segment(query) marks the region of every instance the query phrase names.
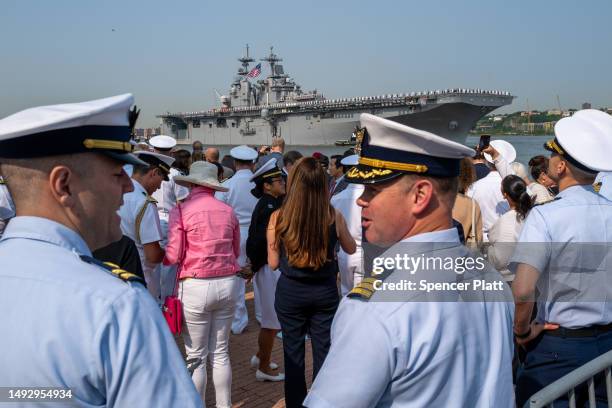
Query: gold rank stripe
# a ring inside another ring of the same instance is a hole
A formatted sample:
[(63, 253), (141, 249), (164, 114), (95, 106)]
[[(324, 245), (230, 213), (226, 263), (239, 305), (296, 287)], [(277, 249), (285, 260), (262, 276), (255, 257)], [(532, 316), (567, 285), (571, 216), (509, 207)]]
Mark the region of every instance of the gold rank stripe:
[(373, 292), (366, 290), (358, 286), (354, 288), (353, 288), (350, 293), (357, 294), (363, 296), (363, 297), (368, 299), (372, 296)]
[(565, 154), (564, 153), (563, 149), (556, 143), (554, 139), (553, 139), (546, 142), (547, 147), (554, 150), (557, 153), (561, 155)]
[(423, 173), (427, 172), (428, 168), (426, 165), (420, 164), (415, 164), (395, 162), (383, 160), (364, 157), (360, 157), (358, 163), (377, 168), (388, 169), (418, 173)]
[(119, 150), (127, 152), (131, 152), (134, 150), (134, 146), (130, 142), (125, 142), (109, 140), (90, 139), (86, 139), (82, 142), (84, 146), (89, 149), (100, 149)]

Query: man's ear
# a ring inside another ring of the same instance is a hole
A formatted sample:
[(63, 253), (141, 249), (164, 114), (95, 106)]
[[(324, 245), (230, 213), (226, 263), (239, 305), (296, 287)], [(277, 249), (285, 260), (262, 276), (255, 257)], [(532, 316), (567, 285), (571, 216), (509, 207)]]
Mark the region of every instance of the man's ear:
[(75, 180), (75, 173), (67, 166), (60, 165), (53, 168), (48, 175), (48, 179), (51, 195), (64, 207), (73, 207), (75, 200), (75, 196), (72, 188)]
[(563, 159), (561, 159), (557, 165), (557, 176), (560, 177), (564, 175), (568, 170), (567, 162)]
[(431, 181), (424, 179), (420, 179), (415, 182), (411, 190), (412, 200), (413, 204), (412, 208), (412, 212), (414, 215), (418, 215), (425, 211), (428, 208), (433, 196), (434, 192), (434, 187)]

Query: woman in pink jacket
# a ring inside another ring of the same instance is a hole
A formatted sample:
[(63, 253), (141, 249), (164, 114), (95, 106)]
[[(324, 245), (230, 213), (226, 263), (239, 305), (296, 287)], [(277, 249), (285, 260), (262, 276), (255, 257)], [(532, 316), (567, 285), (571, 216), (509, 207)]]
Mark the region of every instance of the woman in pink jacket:
[(211, 356), (217, 407), (231, 407), (231, 384), (232, 376), (229, 358), (229, 334), (233, 317), (239, 278), (235, 273), (240, 270), (237, 260), (240, 249), (240, 233), (238, 220), (231, 207), (215, 198), (214, 191), (228, 191), (218, 183), (216, 166), (207, 162), (199, 161), (192, 164), (189, 176), (175, 176), (175, 183), (192, 188), (184, 202), (170, 211), (168, 241), (164, 264), (177, 264), (180, 282), (178, 295), (183, 304), (184, 318), (183, 336), (187, 355), (187, 363), (196, 387), (204, 402), (207, 378), (206, 369), (207, 356)]

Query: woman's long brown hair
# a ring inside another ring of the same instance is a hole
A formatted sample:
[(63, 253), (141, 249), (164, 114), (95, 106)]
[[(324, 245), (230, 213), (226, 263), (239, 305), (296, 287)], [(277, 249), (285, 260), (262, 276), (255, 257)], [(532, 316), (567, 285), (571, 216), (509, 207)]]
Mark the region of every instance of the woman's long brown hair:
[(299, 160), (290, 172), (287, 185), (287, 194), (278, 216), (276, 226), (276, 244), (279, 249), (282, 244), (287, 255), (290, 266), (301, 268), (321, 268), (327, 260), (327, 255), (329, 235), (329, 228), (333, 221), (334, 215), (333, 209), (329, 203), (329, 195), (326, 175), (323, 169), (313, 157), (306, 157)]

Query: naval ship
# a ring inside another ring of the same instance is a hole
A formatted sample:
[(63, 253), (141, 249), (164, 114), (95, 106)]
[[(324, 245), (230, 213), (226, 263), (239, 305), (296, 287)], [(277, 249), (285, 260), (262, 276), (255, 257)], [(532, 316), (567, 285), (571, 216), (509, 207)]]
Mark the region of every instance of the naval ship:
[[(274, 137), (282, 137), (288, 145), (309, 146), (348, 145), (354, 142), (353, 132), (359, 124), (359, 114), (370, 113), (416, 128), (425, 130), (461, 143), (465, 142), (468, 133), (480, 118), (497, 108), (511, 103), (514, 97), (508, 92), (503, 91), (459, 88), (431, 91), (331, 99), (327, 98), (316, 90), (304, 91), (284, 70), (282, 62), (271, 46), (269, 55), (251, 69), (255, 59), (250, 58), (248, 45), (245, 55), (238, 59), (241, 65), (227, 95), (218, 95), (221, 105), (210, 110), (161, 114), (162, 133), (175, 137), (180, 144), (189, 144), (197, 140), (206, 145), (269, 145)], [(262, 61), (269, 64), (269, 74), (264, 80), (254, 80), (260, 75)]]

